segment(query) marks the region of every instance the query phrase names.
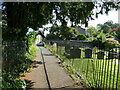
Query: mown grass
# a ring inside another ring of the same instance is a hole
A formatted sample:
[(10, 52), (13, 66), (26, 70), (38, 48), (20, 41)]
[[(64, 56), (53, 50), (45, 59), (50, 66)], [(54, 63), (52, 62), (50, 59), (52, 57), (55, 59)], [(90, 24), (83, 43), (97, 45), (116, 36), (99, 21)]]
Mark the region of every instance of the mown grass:
[[(97, 55), (95, 53), (99, 51), (102, 51), (100, 50), (93, 49), (93, 52), (92, 57), (93, 58), (89, 59), (84, 58), (85, 54), (84, 52), (84, 48), (80, 48), (81, 50), (81, 58), (74, 59), (70, 59), (66, 58), (65, 53), (65, 47), (58, 47), (58, 51), (55, 46), (49, 46), (48, 48), (53, 52), (51, 53), (57, 54), (60, 59), (62, 60), (63, 64), (66, 64), (70, 66), (74, 71), (79, 73), (84, 79), (87, 84), (91, 87), (96, 88), (109, 88), (113, 89), (114, 88), (118, 88), (119, 90), (120, 86), (120, 74), (119, 69), (120, 71), (120, 64), (116, 64), (120, 61), (117, 59), (106, 59), (109, 57), (105, 55), (104, 58), (105, 59), (97, 59)], [(107, 51), (104, 53), (108, 53)], [(113, 63), (114, 62), (116, 63)]]

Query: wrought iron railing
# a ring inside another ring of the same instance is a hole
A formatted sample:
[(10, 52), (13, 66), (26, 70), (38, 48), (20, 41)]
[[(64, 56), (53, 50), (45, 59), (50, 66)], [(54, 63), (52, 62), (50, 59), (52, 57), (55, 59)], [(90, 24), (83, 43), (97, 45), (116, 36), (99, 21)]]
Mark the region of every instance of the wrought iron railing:
[(114, 48), (110, 50), (106, 50), (100, 49), (96, 47), (92, 47), (92, 44), (90, 42), (74, 41), (45, 41), (45, 43), (50, 50), (52, 50), (53, 53), (58, 55), (62, 62), (67, 65), (71, 67), (72, 67), (73, 70), (82, 77), (87, 84), (88, 85), (92, 88), (105, 89), (111, 89), (109, 90), (116, 89), (120, 90), (120, 48)]

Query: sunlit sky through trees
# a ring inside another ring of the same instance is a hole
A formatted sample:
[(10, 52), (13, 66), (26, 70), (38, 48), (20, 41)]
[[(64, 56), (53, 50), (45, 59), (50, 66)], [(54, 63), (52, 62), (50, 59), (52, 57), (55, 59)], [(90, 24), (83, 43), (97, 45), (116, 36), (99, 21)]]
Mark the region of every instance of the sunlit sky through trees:
[[(92, 26), (96, 27), (98, 23), (99, 24), (104, 24), (106, 21), (111, 20), (114, 22), (112, 23), (118, 23), (118, 11), (112, 10), (113, 11), (109, 11), (108, 14), (109, 15), (104, 14), (102, 15), (98, 15), (98, 18), (95, 18), (94, 16), (94, 20), (92, 20), (88, 22), (88, 26)], [(47, 27), (51, 27), (52, 25), (53, 24), (48, 24), (43, 26), (46, 28)], [(45, 36), (48, 32), (49, 34), (49, 31), (45, 31), (44, 35), (45, 33)], [(69, 27), (71, 25), (69, 21), (68, 24)], [(85, 28), (84, 25), (81, 27)], [(30, 31), (31, 31), (31, 30), (30, 29)]]
[(106, 21), (111, 20), (114, 22), (112, 23), (118, 23), (118, 11), (113, 10), (109, 12), (108, 11), (108, 15), (104, 14), (105, 15), (98, 15), (98, 18), (94, 19), (96, 20), (89, 21), (89, 26), (96, 26), (98, 24), (104, 24)]
[[(106, 21), (111, 20), (114, 22), (112, 23), (118, 23), (118, 11), (112, 10), (113, 11), (109, 11), (108, 14), (109, 15), (104, 14), (102, 15), (98, 15), (98, 18), (95, 18), (94, 16), (94, 20), (89, 21), (88, 24), (89, 22), (88, 26), (96, 26), (98, 24), (104, 24)], [(48, 24), (43, 27), (49, 27), (53, 25), (50, 24)], [(69, 27), (71, 25), (69, 21), (68, 24)], [(84, 25), (83, 26), (84, 28)]]

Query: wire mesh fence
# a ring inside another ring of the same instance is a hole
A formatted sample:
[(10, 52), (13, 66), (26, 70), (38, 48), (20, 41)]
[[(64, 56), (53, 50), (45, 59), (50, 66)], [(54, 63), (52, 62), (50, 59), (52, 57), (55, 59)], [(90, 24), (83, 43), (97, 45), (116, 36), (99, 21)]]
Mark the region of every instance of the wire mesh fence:
[(18, 41), (8, 42), (4, 41), (2, 44), (2, 69), (8, 72), (10, 72), (15, 69), (13, 68), (18, 65), (17, 64), (22, 62), (22, 60), (26, 57), (24, 56), (26, 52), (26, 46), (25, 41)]
[(72, 69), (77, 73), (81, 75), (84, 80), (87, 84), (88, 85), (93, 88), (108, 89), (112, 90), (113, 89), (120, 89), (120, 48), (114, 48), (110, 50), (106, 50), (100, 49), (96, 47), (92, 47), (92, 44), (88, 42), (76, 41), (45, 41), (46, 44), (50, 50), (52, 50), (53, 53), (58, 55), (62, 62), (73, 68)]

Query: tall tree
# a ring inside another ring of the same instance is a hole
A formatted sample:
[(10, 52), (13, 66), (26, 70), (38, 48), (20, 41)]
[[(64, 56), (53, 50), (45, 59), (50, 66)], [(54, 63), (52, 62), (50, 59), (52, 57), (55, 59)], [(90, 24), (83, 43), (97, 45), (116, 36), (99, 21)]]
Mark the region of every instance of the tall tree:
[(113, 23), (113, 21), (109, 20), (111, 21), (108, 21), (103, 24), (98, 24), (97, 26), (101, 29), (99, 30), (103, 30), (104, 33), (107, 33), (111, 31), (111, 30), (120, 26), (118, 23)]
[[(98, 14), (108, 14), (108, 12), (114, 8), (118, 9), (119, 1), (118, 3), (112, 2), (107, 2), (101, 1), (99, 2), (60, 2), (50, 3), (53, 5), (51, 5), (53, 12), (54, 10), (54, 16), (53, 14), (54, 19), (53, 22), (57, 23), (54, 21), (56, 20), (60, 21), (62, 25), (67, 25), (68, 20), (70, 20), (72, 24), (72, 26), (76, 26), (78, 24), (85, 24), (86, 27), (88, 25), (88, 21), (91, 20), (93, 20), (93, 17), (91, 16), (96, 15), (97, 18), (98, 16)], [(96, 9), (96, 12), (93, 12), (93, 9)], [(51, 21), (52, 22), (52, 18)]]
[[(102, 1), (100, 2), (6, 2), (8, 3), (4, 2), (3, 5), (3, 19), (7, 21), (7, 28), (9, 28), (8, 33), (12, 35), (11, 36), (14, 34), (16, 36), (23, 37), (26, 35), (27, 29), (26, 31), (27, 27), (34, 28), (36, 31), (37, 27), (42, 27), (40, 26), (47, 24), (50, 20), (50, 22), (54, 23), (58, 21), (61, 22), (62, 26), (66, 26), (69, 19), (71, 21), (72, 25), (72, 26), (76, 26), (78, 24), (85, 24), (86, 27), (88, 25), (89, 20), (93, 19), (92, 16), (93, 15), (95, 14), (97, 18), (98, 14), (102, 14), (106, 13), (107, 14), (112, 8), (116, 8), (117, 10), (119, 2), (118, 3), (114, 2), (106, 2)], [(93, 13), (93, 9), (100, 9), (96, 11), (98, 12)]]
[(87, 31), (86, 29), (87, 34), (89, 37), (93, 36), (97, 33), (98, 29), (98, 28), (91, 26), (92, 27), (88, 27)]
[[(22, 40), (24, 37), (26, 35), (27, 30), (28, 26), (29, 28), (33, 28), (35, 30), (39, 27), (40, 27), (45, 24), (49, 22), (48, 21), (50, 18), (50, 10), (48, 6), (49, 6), (49, 3), (45, 2), (43, 3), (42, 1), (41, 3), (37, 2), (32, 3), (28, 2), (30, 3), (26, 2), (6, 2), (8, 3), (3, 3), (3, 18), (6, 20), (7, 24), (7, 29), (9, 29), (7, 33), (12, 34), (11, 37), (12, 35), (16, 36), (23, 37), (23, 38), (21, 38)], [(5, 30), (3, 29), (3, 31), (7, 31)], [(20, 38), (17, 38), (19, 39), (20, 39)]]

